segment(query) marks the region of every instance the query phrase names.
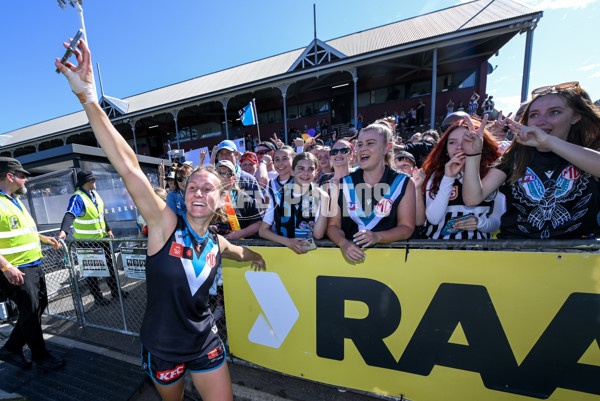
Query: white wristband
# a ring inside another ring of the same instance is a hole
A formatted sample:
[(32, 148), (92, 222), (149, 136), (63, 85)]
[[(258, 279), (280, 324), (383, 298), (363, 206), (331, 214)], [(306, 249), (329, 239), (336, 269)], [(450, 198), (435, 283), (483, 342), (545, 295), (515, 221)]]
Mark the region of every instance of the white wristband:
[(76, 95), (82, 104), (87, 104), (97, 102), (97, 96), (95, 92), (93, 84), (82, 80), (80, 76), (74, 72), (67, 68), (66, 67), (64, 74), (68, 80), (72, 90)]

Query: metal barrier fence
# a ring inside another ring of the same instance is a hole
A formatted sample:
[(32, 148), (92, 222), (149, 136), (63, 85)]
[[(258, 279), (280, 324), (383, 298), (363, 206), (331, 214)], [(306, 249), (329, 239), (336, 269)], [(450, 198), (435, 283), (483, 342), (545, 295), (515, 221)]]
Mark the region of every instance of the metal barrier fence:
[[(146, 306), (146, 289), (145, 280), (141, 275), (127, 274), (125, 270), (135, 270), (134, 260), (145, 260), (146, 250), (146, 239), (130, 238), (107, 239), (102, 239), (69, 241), (68, 245), (61, 241), (64, 249), (54, 250), (50, 245), (42, 244), (43, 257), (42, 266), (46, 276), (49, 304), (46, 315), (77, 322), (84, 327), (89, 326), (137, 336), (140, 330)], [(555, 240), (533, 241), (498, 240), (480, 241), (447, 241), (417, 240), (377, 245), (376, 247), (392, 247), (398, 249), (399, 259), (408, 257), (409, 249), (462, 248), (462, 249), (513, 250), (525, 249), (539, 251), (550, 248), (555, 252), (567, 252), (571, 251), (596, 252), (600, 249), (600, 240), (581, 240), (561, 241)], [(225, 343), (227, 335), (222, 293), (222, 286), (219, 291), (211, 297), (210, 307), (217, 319), (217, 325)], [(279, 245), (265, 240), (238, 240), (239, 245), (275, 247)], [(84, 277), (82, 270), (93, 271), (104, 270), (107, 277)], [(317, 241), (318, 247), (335, 247), (331, 241)], [(58, 230), (43, 233), (50, 236), (56, 236)], [(138, 270), (145, 271), (145, 261), (143, 268), (138, 261)], [(124, 269), (129, 262), (131, 269)], [(137, 249), (132, 258), (132, 249)], [(97, 297), (101, 293), (102, 301)]]
[[(63, 249), (55, 250), (49, 245), (43, 244), (42, 248), (43, 254), (42, 267), (46, 275), (49, 303), (46, 314), (58, 318), (77, 322), (83, 327), (94, 327), (135, 336), (139, 335), (146, 306), (146, 294), (145, 275), (139, 272), (145, 272), (146, 239), (129, 238), (105, 239), (73, 240), (65, 244), (62, 240)], [(222, 296), (222, 287), (216, 287), (218, 291), (210, 299), (210, 307), (217, 320), (217, 324), (223, 340), (226, 340), (226, 326)], [(88, 273), (102, 275), (102, 277), (86, 277)], [(44, 233), (49, 236), (54, 233)]]

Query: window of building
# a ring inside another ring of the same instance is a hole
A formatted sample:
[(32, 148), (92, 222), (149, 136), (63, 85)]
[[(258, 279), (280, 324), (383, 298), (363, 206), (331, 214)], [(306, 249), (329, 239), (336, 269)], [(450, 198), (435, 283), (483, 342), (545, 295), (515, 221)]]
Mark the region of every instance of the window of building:
[(392, 101), (404, 99), (406, 96), (406, 87), (403, 83), (402, 85), (395, 85), (388, 88), (388, 94), (386, 100), (387, 101)]
[(427, 95), (431, 93), (432, 80), (425, 80), (427, 81), (422, 81), (414, 82), (410, 84), (410, 98)]
[(365, 92), (359, 93), (357, 97), (358, 107), (364, 107), (370, 105), (370, 100), (371, 96), (370, 91), (369, 92)]
[(455, 82), (459, 85), (456, 87), (460, 89), (467, 88), (476, 86), (477, 74), (477, 70), (470, 70), (466, 71), (463, 71), (455, 74)]

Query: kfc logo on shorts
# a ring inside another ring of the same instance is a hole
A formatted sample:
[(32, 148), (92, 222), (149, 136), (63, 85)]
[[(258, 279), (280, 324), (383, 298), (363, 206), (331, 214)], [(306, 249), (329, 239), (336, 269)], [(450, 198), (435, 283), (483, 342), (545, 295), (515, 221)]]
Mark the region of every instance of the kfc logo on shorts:
[(581, 176), (581, 171), (572, 165), (564, 169), (561, 173), (561, 177), (566, 180), (570, 181), (574, 181), (580, 178)]
[(212, 252), (209, 252), (206, 256), (206, 265), (210, 268), (214, 267), (216, 263), (216, 254)]
[(390, 213), (392, 209), (393, 202), (389, 199), (382, 199), (376, 204), (375, 211), (376, 215), (381, 216), (388, 216)]
[(183, 252), (184, 248), (183, 246), (179, 244), (174, 242), (175, 243), (172, 243), (169, 253), (170, 256), (172, 256), (180, 258), (183, 256)]
[(449, 200), (455, 200), (457, 198), (458, 194), (458, 188), (457, 186), (453, 186), (449, 197)]
[(175, 368), (171, 370), (161, 372), (157, 372), (157, 379), (159, 380), (168, 382), (180, 376), (184, 373), (185, 366), (186, 365), (183, 364), (179, 365)]

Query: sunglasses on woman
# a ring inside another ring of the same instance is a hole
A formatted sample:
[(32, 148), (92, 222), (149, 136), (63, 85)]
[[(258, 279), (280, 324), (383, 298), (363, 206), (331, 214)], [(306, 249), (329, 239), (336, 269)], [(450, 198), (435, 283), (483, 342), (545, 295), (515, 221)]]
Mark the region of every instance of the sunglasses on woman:
[(233, 176), (234, 173), (230, 170), (227, 170), (223, 171), (218, 171), (219, 175), (225, 178), (229, 178)]
[(347, 154), (350, 152), (350, 148), (346, 147), (342, 148), (334, 149), (331, 149), (329, 152), (330, 155), (333, 156), (337, 155), (339, 153), (343, 154)]
[(176, 179), (177, 182), (185, 182), (187, 178), (188, 177), (182, 176), (177, 176)]
[(266, 154), (270, 152), (270, 150), (260, 150), (262, 151), (258, 151), (255, 153), (259, 156), (265, 155)]
[(531, 92), (532, 96), (532, 99), (540, 95), (559, 92), (559, 91), (573, 88), (577, 89), (578, 94), (581, 94), (581, 89), (580, 85), (578, 81), (573, 81), (571, 82), (567, 82), (556, 85), (545, 86), (535, 89)]

